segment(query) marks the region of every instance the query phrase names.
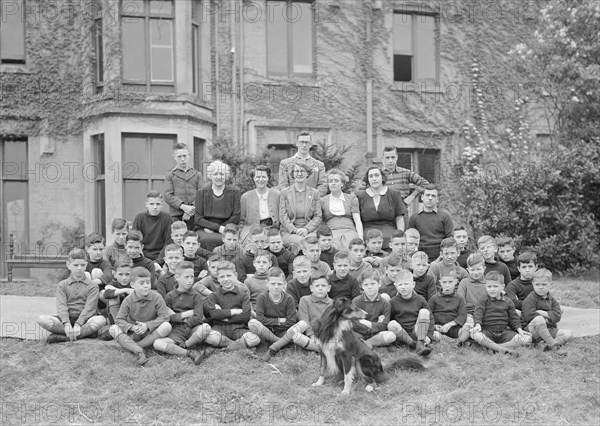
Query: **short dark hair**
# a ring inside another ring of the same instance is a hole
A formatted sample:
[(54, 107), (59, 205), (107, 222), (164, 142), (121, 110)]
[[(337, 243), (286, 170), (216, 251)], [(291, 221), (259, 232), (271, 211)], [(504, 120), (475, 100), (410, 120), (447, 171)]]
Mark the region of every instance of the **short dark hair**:
[(319, 226), (316, 231), (316, 234), (318, 238), (322, 236), (333, 236), (333, 233), (330, 227), (324, 224), (323, 224)]
[(532, 262), (537, 265), (537, 254), (531, 251), (526, 251), (522, 253), (517, 257), (517, 265), (519, 266), (523, 263), (528, 263)]
[(131, 268), (133, 267), (133, 263), (132, 262), (129, 258), (125, 258), (125, 259), (120, 261), (114, 265), (113, 270), (115, 271), (120, 268)]
[(406, 235), (404, 231), (400, 229), (396, 229), (391, 235), (390, 237), (390, 241), (395, 238), (404, 238)]
[(183, 149), (188, 149), (187, 145), (184, 143), (177, 143), (173, 145), (173, 151)]
[(363, 178), (363, 181), (368, 188), (370, 185), (368, 178), (368, 175), (371, 170), (375, 170), (375, 169), (379, 170), (382, 177), (382, 184), (385, 184), (387, 181), (385, 174), (382, 169), (378, 166), (370, 166), (366, 171)]
[(365, 242), (369, 242), (372, 239), (379, 238), (383, 238), (383, 234), (381, 230), (373, 228), (368, 230), (365, 236)]
[(87, 249), (88, 248), (92, 246), (91, 245), (100, 243), (104, 244), (105, 241), (103, 236), (96, 232), (92, 232), (87, 236), (85, 245)]
[(439, 191), (436, 185), (431, 183), (430, 182), (427, 186), (426, 184), (425, 190), (434, 190), (438, 192), (439, 194)]
[(306, 130), (302, 130), (298, 135), (298, 137), (301, 136), (308, 136), (312, 138), (311, 134)]
[(447, 248), (453, 248), (451, 247), (457, 248), (457, 246), (458, 246), (456, 241), (454, 238), (450, 237), (451, 238), (446, 238), (441, 241), (440, 246), (440, 252)]
[(137, 267), (133, 268), (130, 275), (130, 279), (132, 283), (136, 283), (134, 282), (139, 278), (151, 278), (151, 276), (150, 271), (143, 267)]
[(151, 198), (158, 198), (162, 199), (162, 195), (159, 191), (155, 190), (152, 190), (148, 192), (146, 196), (146, 199)]
[(268, 271), (267, 277), (270, 278), (284, 278), (285, 280), (285, 274), (281, 268), (274, 266), (276, 267), (271, 267)]
[(230, 261), (225, 260), (220, 262), (217, 268), (217, 271), (225, 270), (229, 270), (234, 272), (235, 274), (236, 270), (236, 267), (234, 263)]
[(181, 274), (182, 271), (191, 269), (194, 270), (194, 265), (192, 262), (188, 261), (181, 261), (175, 268), (175, 273), (177, 274)]
[(268, 178), (268, 182), (270, 182), (272, 173), (271, 168), (266, 165), (260, 164), (261, 165), (257, 165), (252, 169), (251, 173), (251, 177), (254, 179), (256, 172), (261, 171), (267, 172), (266, 173)]
[(307, 245), (318, 244), (318, 239), (316, 235), (309, 235), (305, 237), (303, 241), (303, 245)]
[(334, 265), (337, 261), (341, 260), (344, 260), (349, 258), (349, 255), (347, 251), (345, 250), (341, 250), (343, 251), (339, 251), (334, 255), (333, 260)]
[(390, 152), (392, 151), (397, 153), (397, 148), (393, 146), (389, 145), (385, 145), (383, 149), (383, 152)]
[(401, 265), (402, 260), (399, 255), (395, 254), (391, 254), (391, 255), (387, 257), (386, 262), (387, 266), (397, 266)]
[(224, 234), (230, 233), (238, 235), (237, 234), (239, 233), (239, 229), (238, 225), (232, 223), (228, 223), (224, 228)]
[(114, 218), (111, 224), (111, 231), (119, 230), (124, 229), (128, 230), (128, 223), (126, 219), (122, 218)]
[(181, 251), (179, 252), (183, 253), (183, 251), (182, 247), (176, 244), (172, 243), (172, 244), (167, 245), (164, 250), (166, 255), (167, 252), (176, 251)]
[(138, 230), (132, 230), (128, 232), (126, 236), (126, 242), (131, 241), (137, 241), (142, 242), (143, 238), (143, 234)]
[(355, 245), (360, 245), (364, 247), (366, 246), (364, 242), (361, 238), (354, 238), (349, 242), (348, 247), (350, 249)]
[(504, 285), (504, 278), (502, 274), (501, 274), (497, 271), (492, 271), (485, 275), (485, 279), (487, 283), (487, 281), (499, 282), (499, 283)]
[(279, 229), (273, 228), (271, 228), (267, 230), (267, 237), (281, 236), (281, 233)]
[(72, 262), (75, 260), (83, 260), (88, 261), (88, 256), (86, 251), (80, 248), (73, 248), (68, 254), (68, 262)]
[(376, 269), (370, 269), (363, 271), (360, 276), (360, 281), (362, 284), (365, 280), (369, 279), (373, 279), (379, 282), (379, 281), (381, 277), (379, 273)]
[(198, 233), (194, 231), (189, 230), (184, 233), (182, 241), (184, 241), (187, 239), (185, 238), (191, 237), (196, 238), (199, 242), (199, 237)]
[(515, 246), (513, 238), (506, 236), (501, 236), (503, 237), (498, 237), (496, 243), (499, 248), (504, 246), (509, 245), (513, 248), (515, 248)]

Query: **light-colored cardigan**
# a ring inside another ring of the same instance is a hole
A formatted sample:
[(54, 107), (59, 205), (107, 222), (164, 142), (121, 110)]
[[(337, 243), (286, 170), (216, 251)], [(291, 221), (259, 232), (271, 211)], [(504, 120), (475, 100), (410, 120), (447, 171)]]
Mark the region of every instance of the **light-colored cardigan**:
[[(295, 185), (281, 190), (280, 205), (280, 217), (282, 229), (292, 234), (296, 228), (293, 224), (296, 218), (296, 196)], [(314, 232), (322, 222), (322, 212), (320, 202), (320, 195), (318, 190), (307, 185), (304, 194), (306, 207), (307, 205), (306, 217), (308, 221), (306, 228), (309, 233)]]
[[(250, 230), (254, 225), (258, 225), (260, 221), (259, 212), (259, 198), (256, 189), (245, 192), (241, 197), (240, 203), (241, 205), (241, 212), (239, 225), (241, 230), (240, 233), (240, 240), (242, 244), (244, 243), (249, 234)], [(272, 227), (278, 229), (280, 226), (279, 205), (280, 199), (280, 192), (273, 188), (269, 188), (267, 200), (269, 212), (273, 223)]]

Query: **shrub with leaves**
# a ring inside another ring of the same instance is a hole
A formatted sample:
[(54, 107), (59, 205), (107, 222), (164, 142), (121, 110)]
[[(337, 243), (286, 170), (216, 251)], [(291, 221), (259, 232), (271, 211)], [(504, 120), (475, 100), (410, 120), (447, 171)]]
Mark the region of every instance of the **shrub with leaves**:
[(315, 157), (324, 163), (326, 171), (336, 168), (342, 170), (348, 178), (348, 182), (344, 190), (346, 192), (353, 192), (359, 189), (362, 176), (360, 176), (360, 165), (357, 161), (347, 169), (344, 170), (341, 166), (344, 160), (344, 155), (350, 151), (351, 146), (340, 146), (328, 144), (324, 139), (317, 141), (312, 153)]

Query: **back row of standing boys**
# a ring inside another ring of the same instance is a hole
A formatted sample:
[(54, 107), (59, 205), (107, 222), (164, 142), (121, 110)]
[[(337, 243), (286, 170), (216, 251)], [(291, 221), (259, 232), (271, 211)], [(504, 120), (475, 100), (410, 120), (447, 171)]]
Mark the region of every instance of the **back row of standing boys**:
[(141, 231), (129, 231), (125, 219), (114, 219), (112, 229), (116, 242), (105, 248), (103, 237), (95, 233), (88, 235), (85, 250), (75, 249), (70, 252), (67, 264), (71, 275), (58, 284), (56, 297), (58, 316), (39, 316), (39, 325), (51, 332), (47, 343), (65, 342), (93, 336), (115, 340), (125, 349), (135, 354), (138, 366), (146, 363), (146, 347), (178, 356), (188, 356), (198, 365), (217, 348), (232, 350), (255, 347), (263, 339), (271, 344), (262, 357), (267, 362), (281, 349), (292, 342), (308, 351), (318, 351), (313, 329), (324, 311), (339, 297), (347, 297), (367, 313), (366, 319), (357, 321), (353, 327), (371, 347), (402, 342), (424, 357), (431, 353), (431, 341), (452, 340), (459, 346), (471, 340), (494, 351), (519, 356), (515, 348), (535, 342), (541, 349), (563, 354), (559, 348), (572, 337), (572, 332), (556, 328), (562, 314), (559, 303), (549, 294), (553, 276), (547, 269), (538, 269), (536, 255), (525, 251), (515, 258), (514, 242), (509, 238), (480, 237), (477, 242), (478, 250), (471, 252), (468, 247), (468, 237), (465, 228), (454, 229), (454, 236), (441, 241), (439, 258), (430, 264), (427, 254), (418, 250), (420, 237), (417, 229), (397, 230), (390, 240), (390, 253), (381, 250), (383, 239), (380, 231), (371, 230), (365, 240), (353, 239), (345, 250), (338, 251), (332, 247), (332, 231), (323, 224), (314, 236), (306, 236), (299, 255), (285, 248), (279, 231), (258, 226), (251, 229), (248, 246), (242, 247), (238, 244), (239, 231), (236, 225), (228, 224), (222, 235), (223, 244), (210, 252), (201, 248), (198, 235), (179, 220), (171, 225), (171, 243), (165, 246), (154, 262), (144, 256)]

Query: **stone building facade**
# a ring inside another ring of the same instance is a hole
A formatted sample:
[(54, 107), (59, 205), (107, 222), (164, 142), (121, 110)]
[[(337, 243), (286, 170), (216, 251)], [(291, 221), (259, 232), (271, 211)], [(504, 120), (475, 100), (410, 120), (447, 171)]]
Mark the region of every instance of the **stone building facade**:
[(537, 5), (517, 1), (477, 2), (350, 0), (78, 0), (0, 0), (0, 128), (2, 172), (2, 248), (4, 257), (9, 233), (13, 233), (18, 251), (54, 253), (66, 234), (83, 221), (85, 234), (97, 230), (110, 238), (110, 223), (115, 216), (130, 219), (143, 208), (144, 195), (151, 188), (161, 189), (165, 173), (173, 166), (171, 148), (174, 142), (186, 142), (192, 151), (197, 169), (209, 162), (208, 147), (219, 136), (231, 138), (232, 148), (254, 154), (270, 146), (274, 159), (291, 156), (298, 131), (308, 128), (314, 139), (351, 147), (345, 162), (376, 163), (385, 144), (398, 148), (399, 163), (438, 183), (444, 179), (444, 164), (460, 151), (459, 130), (472, 110), (471, 64), (474, 58), (485, 65), (492, 86), (505, 98), (513, 97), (518, 89), (507, 84), (512, 71), (505, 58), (511, 47), (529, 37)]

